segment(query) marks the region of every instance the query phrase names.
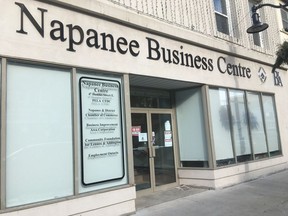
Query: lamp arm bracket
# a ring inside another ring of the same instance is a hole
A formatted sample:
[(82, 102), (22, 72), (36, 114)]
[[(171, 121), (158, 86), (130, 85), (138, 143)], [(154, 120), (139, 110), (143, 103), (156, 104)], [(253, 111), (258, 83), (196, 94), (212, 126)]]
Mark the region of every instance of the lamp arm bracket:
[(276, 5), (267, 3), (268, 4), (260, 4), (256, 6), (257, 5), (253, 5), (252, 10), (252, 12), (255, 12), (259, 9), (263, 7), (267, 6), (275, 8), (286, 8), (288, 5), (288, 3)]

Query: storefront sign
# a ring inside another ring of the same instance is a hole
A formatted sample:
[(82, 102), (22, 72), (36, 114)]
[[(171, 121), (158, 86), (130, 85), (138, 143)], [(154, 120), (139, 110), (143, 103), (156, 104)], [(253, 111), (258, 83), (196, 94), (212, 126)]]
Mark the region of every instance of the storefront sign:
[[(129, 39), (124, 35), (114, 35), (113, 33), (97, 29), (93, 26), (89, 27), (83, 27), (78, 24), (68, 23), (57, 19), (45, 20), (47, 18), (51, 18), (51, 16), (47, 16), (49, 10), (41, 8), (37, 8), (38, 12), (38, 18), (34, 18), (36, 13), (32, 14), (24, 4), (17, 2), (14, 3), (20, 8), (20, 17), (18, 29), (16, 29), (16, 32), (22, 34), (28, 34), (27, 25), (24, 19), (29, 21), (30, 23), (42, 38), (50, 37), (50, 39), (59, 43), (65, 44), (67, 52), (76, 52), (84, 47), (91, 49), (91, 52), (101, 52), (116, 53), (122, 55), (128, 55), (134, 58), (138, 58), (144, 55), (145, 60), (158, 61), (167, 64), (177, 65), (182, 67), (191, 68), (204, 71), (213, 71), (216, 67), (221, 74), (226, 74), (230, 76), (236, 76), (250, 79), (252, 75), (250, 68), (237, 62), (230, 63), (225, 57), (219, 56), (215, 59), (209, 56), (199, 54), (191, 51), (191, 49), (187, 50), (180, 43), (179, 47), (168, 47), (154, 38), (149, 37), (134, 39)], [(48, 21), (49, 25), (45, 25)]]
[(80, 87), (81, 123), (82, 158), (82, 181), (84, 185), (87, 185), (101, 182), (114, 180), (124, 178), (124, 173), (123, 143), (122, 132), (121, 107), (120, 88), (120, 84), (118, 81), (110, 80), (95, 79), (82, 77), (79, 82)]
[(275, 86), (279, 86), (282, 87), (283, 85), (279, 72), (275, 70), (273, 73), (274, 79), (274, 84)]
[[(232, 77), (240, 80), (253, 80), (253, 84), (258, 75), (258, 66), (247, 58), (238, 58), (234, 52), (226, 53), (206, 48), (163, 36), (155, 34), (151, 34), (147, 31), (119, 24), (119, 23), (99, 18), (50, 4), (43, 2), (38, 2), (39, 6), (32, 4), (27, 0), (17, 0), (10, 2), (5, 2), (4, 8), (8, 7), (13, 9), (15, 14), (12, 25), (6, 28), (4, 33), (13, 41), (25, 47), (33, 46), (34, 52), (29, 53), (29, 58), (25, 52), (21, 54), (23, 58), (37, 59), (40, 57), (35, 54), (38, 47), (43, 47), (50, 46), (46, 53), (43, 53), (42, 60), (47, 61), (47, 58), (52, 61), (67, 64), (78, 60), (79, 56), (83, 56), (84, 61), (79, 61), (76, 65), (91, 68), (96, 68), (100, 70), (114, 71), (114, 65), (117, 65), (117, 71), (131, 73), (141, 73), (138, 71), (143, 71), (151, 76), (149, 68), (156, 70), (159, 65), (171, 79), (179, 74), (183, 77), (188, 76), (193, 72), (193, 80), (196, 76), (195, 82), (204, 83), (207, 78), (213, 80), (220, 76), (230, 81), (233, 81)], [(274, 74), (274, 85), (283, 86), (279, 73)], [(5, 54), (10, 50), (8, 46), (1, 54), (6, 55), (13, 55), (11, 53)], [(266, 80), (262, 73), (260, 78), (262, 83)], [(113, 64), (105, 64), (105, 62), (111, 61), (113, 58)], [(268, 66), (259, 65), (269, 71)], [(7, 45), (2, 41), (2, 48)], [(74, 15), (78, 19), (71, 19)], [(267, 76), (267, 79), (273, 78), (272, 76)], [(94, 60), (98, 59), (97, 66)], [(142, 65), (147, 65), (148, 67), (142, 67)], [(198, 77), (196, 72), (200, 72)], [(56, 57), (52, 54), (57, 53)], [(265, 84), (272, 82), (265, 82)]]

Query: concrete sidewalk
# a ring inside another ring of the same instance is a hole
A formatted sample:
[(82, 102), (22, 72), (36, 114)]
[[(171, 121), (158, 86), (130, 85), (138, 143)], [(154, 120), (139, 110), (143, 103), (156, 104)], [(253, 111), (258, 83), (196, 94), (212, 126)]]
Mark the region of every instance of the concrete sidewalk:
[(161, 193), (157, 195), (158, 198), (154, 205), (144, 206), (145, 199), (148, 203), (154, 197), (147, 196), (138, 200), (136, 216), (165, 216), (244, 216), (288, 216), (288, 170), (286, 170), (281, 172), (267, 176), (261, 178), (224, 189), (214, 190), (208, 190), (202, 191), (198, 189), (191, 190), (190, 194), (184, 194), (184, 196), (169, 201), (165, 196), (161, 199)]

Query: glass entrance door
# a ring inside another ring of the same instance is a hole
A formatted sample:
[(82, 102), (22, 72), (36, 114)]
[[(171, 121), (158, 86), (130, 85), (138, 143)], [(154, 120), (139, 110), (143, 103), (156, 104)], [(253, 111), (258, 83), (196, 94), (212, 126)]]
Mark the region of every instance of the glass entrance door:
[(154, 163), (155, 186), (159, 186), (172, 183), (176, 181), (174, 158), (173, 142), (172, 138), (171, 115), (169, 114), (151, 114), (152, 134), (152, 148)]
[(132, 113), (132, 132), (133, 148), (134, 170), (136, 189), (136, 190), (140, 190), (147, 189), (151, 188), (151, 180), (150, 163), (151, 165), (150, 158), (150, 151), (148, 140), (148, 129), (147, 114), (145, 113)]
[(144, 112), (132, 112), (132, 133), (133, 145), (134, 167), (136, 189), (137, 191), (145, 189), (149, 189), (153, 191), (157, 190), (158, 187), (162, 187), (171, 184), (176, 183), (176, 176), (173, 138), (172, 113), (159, 113), (148, 111)]

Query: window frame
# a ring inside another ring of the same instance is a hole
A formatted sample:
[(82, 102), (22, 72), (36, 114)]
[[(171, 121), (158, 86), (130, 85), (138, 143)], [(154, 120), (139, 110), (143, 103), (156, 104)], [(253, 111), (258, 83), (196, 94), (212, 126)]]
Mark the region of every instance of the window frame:
[[(221, 33), (225, 35), (231, 36), (235, 35), (233, 33), (232, 23), (231, 14), (231, 2), (228, 0), (222, 0), (225, 2), (225, 9), (227, 14), (221, 12), (216, 10), (215, 4), (215, 0), (213, 0), (213, 4), (215, 16), (216, 31)], [(218, 27), (217, 16), (221, 16), (221, 17), (226, 19), (227, 26), (224, 28), (227, 28), (228, 32), (228, 33), (221, 31), (220, 31)], [(222, 2), (221, 1), (221, 6), (222, 6)]]

